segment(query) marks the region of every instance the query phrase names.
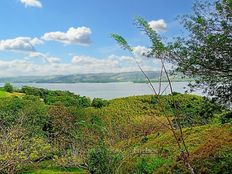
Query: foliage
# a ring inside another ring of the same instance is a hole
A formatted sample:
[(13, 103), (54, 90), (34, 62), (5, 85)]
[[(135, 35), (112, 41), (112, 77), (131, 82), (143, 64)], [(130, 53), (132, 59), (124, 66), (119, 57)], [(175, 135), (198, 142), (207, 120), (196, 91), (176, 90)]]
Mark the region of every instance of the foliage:
[(5, 129), (0, 134), (0, 150), (1, 148), (0, 155), (0, 173), (15, 173), (20, 170), (23, 166), (24, 165), (30, 164), (31, 162), (38, 161), (42, 159), (52, 152), (52, 148), (51, 147), (45, 139), (38, 137), (34, 137), (28, 136), (24, 128), (23, 128), (19, 125), (15, 125), (17, 126), (12, 126), (11, 128)]
[[(69, 167), (78, 167), (85, 166), (85, 158), (91, 165), (91, 171), (99, 172), (101, 169), (107, 172), (124, 171), (131, 173), (144, 171), (150, 173), (152, 170), (159, 171), (166, 169), (171, 171), (178, 154), (176, 144), (168, 129), (159, 122), (166, 123), (164, 115), (168, 115), (173, 121), (175, 120), (173, 106), (173, 100), (178, 106), (180, 114), (191, 119), (191, 121), (196, 120), (193, 128), (188, 128), (189, 124), (183, 122), (182, 124), (187, 128), (184, 132), (192, 154), (194, 163), (197, 168), (198, 157), (204, 157), (198, 152), (207, 152), (209, 147), (218, 147), (212, 150), (212, 155), (219, 151), (224, 143), (223, 148), (230, 148), (230, 133), (225, 131), (223, 127), (212, 128), (206, 127), (200, 127), (197, 125), (206, 125), (210, 124), (212, 119), (225, 119), (224, 114), (230, 112), (213, 101), (199, 96), (184, 94), (175, 94), (174, 96), (168, 95), (160, 97), (164, 106), (165, 110), (156, 102), (157, 96), (151, 95), (120, 98), (108, 101), (106, 106), (99, 108), (92, 107), (66, 106), (63, 102), (48, 104), (37, 95), (26, 95), (18, 97), (3, 97), (0, 101), (0, 133), (1, 142), (7, 142), (1, 149), (14, 149), (13, 145), (20, 147), (20, 152), (11, 151), (11, 154), (22, 154), (25, 150), (22, 146), (29, 150), (29, 145), (34, 148), (31, 152), (27, 151), (33, 159), (26, 156), (24, 161), (14, 158), (10, 155), (9, 160), (14, 161), (14, 171), (26, 171), (25, 167), (28, 165), (34, 166), (41, 164), (44, 160), (48, 160), (52, 161), (52, 166), (48, 165), (44, 170), (50, 170), (48, 166)], [(152, 154), (137, 155), (135, 159), (133, 157), (126, 161), (128, 154), (135, 155), (133, 149), (138, 147), (138, 150), (151, 149)], [(164, 162), (167, 163), (172, 159), (170, 166), (165, 166)], [(206, 144), (210, 138), (214, 144)], [(208, 160), (210, 155), (206, 153), (204, 158)], [(97, 145), (103, 141), (106, 145)], [(62, 94), (66, 96), (73, 95), (68, 93)], [(178, 162), (177, 169), (182, 166)], [(10, 134), (10, 132), (17, 132), (17, 134)], [(37, 172), (36, 167), (32, 168)], [(55, 92), (55, 95), (60, 92)]]
[(121, 158), (122, 157), (118, 154), (115, 154), (105, 147), (105, 145), (101, 145), (93, 149), (91, 149), (88, 155), (87, 161), (88, 167), (89, 172), (93, 174), (103, 174), (101, 173), (107, 174), (111, 174), (116, 173), (119, 162)]
[(163, 157), (157, 157), (153, 158), (149, 157), (142, 157), (138, 159), (137, 166), (134, 173), (137, 174), (153, 174), (155, 170), (159, 168), (163, 165), (165, 164), (169, 164), (171, 161), (172, 160), (161, 158)]
[(13, 92), (13, 86), (9, 83), (5, 83), (4, 88), (4, 90), (7, 92), (11, 92), (9, 93)]
[(220, 116), (220, 122), (223, 124), (228, 123), (232, 124), (232, 112), (226, 112), (221, 115)]
[(94, 98), (91, 105), (94, 107), (99, 108), (107, 106), (109, 104), (108, 101), (100, 98)]
[(46, 104), (51, 105), (58, 103), (61, 103), (65, 105), (66, 106), (86, 107), (89, 107), (91, 104), (91, 100), (88, 98), (84, 96), (82, 97), (78, 95), (75, 95), (75, 94), (68, 91), (58, 91), (60, 90), (54, 91), (41, 88), (31, 87), (27, 86), (23, 86), (21, 90), (21, 92), (26, 93), (24, 94), (38, 96), (42, 99), (43, 99)]
[(186, 15), (181, 18), (182, 23), (189, 34), (189, 36), (177, 39), (176, 42), (171, 44), (170, 47), (169, 59), (172, 61), (177, 63), (177, 71), (181, 72), (190, 77), (197, 77), (197, 82), (189, 86), (204, 88), (207, 93), (222, 103), (230, 105), (232, 100), (232, 86), (231, 82), (232, 78), (232, 63), (231, 59), (232, 51), (232, 39), (231, 35), (232, 27), (232, 4), (231, 0), (216, 0), (210, 3), (197, 2), (193, 8), (194, 12), (192, 15)]

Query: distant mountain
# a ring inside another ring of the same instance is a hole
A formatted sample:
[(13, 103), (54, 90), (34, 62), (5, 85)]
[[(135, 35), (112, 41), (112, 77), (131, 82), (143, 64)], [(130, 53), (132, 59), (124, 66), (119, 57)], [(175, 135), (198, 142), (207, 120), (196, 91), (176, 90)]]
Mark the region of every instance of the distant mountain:
[[(12, 77), (0, 78), (0, 83), (10, 82), (13, 83), (99, 83), (120, 82), (132, 82), (139, 83), (146, 82), (146, 80), (144, 76), (140, 71), (132, 72), (112, 73), (100, 73), (80, 74), (65, 75), (45, 76), (28, 76)], [(160, 72), (156, 71), (146, 71), (147, 76), (153, 81), (157, 81), (159, 80)], [(180, 74), (176, 76), (171, 76), (172, 81), (188, 81), (191, 79), (183, 78), (182, 78)]]

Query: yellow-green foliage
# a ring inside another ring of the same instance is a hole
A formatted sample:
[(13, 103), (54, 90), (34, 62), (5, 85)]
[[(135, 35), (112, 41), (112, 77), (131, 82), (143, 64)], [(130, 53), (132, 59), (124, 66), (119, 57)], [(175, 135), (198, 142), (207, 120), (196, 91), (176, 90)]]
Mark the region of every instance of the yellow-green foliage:
[[(161, 158), (161, 161), (155, 171), (163, 171), (164, 173), (168, 173), (175, 168), (179, 169), (180, 168), (187, 169), (183, 166), (182, 162), (177, 162), (179, 161), (178, 157), (180, 153), (175, 140), (171, 132), (160, 132), (158, 136), (156, 133), (152, 134), (147, 137), (148, 138), (146, 142), (142, 142), (142, 137), (131, 140), (126, 140), (117, 144), (114, 148), (119, 150), (124, 149), (124, 153), (128, 155), (125, 159), (125, 164), (122, 168), (122, 170), (133, 171), (138, 167), (141, 167), (141, 159), (145, 159), (143, 160), (144, 166), (149, 168), (148, 164), (152, 164), (151, 160), (155, 158)], [(190, 162), (193, 166), (197, 173), (205, 168), (204, 170), (209, 170), (209, 165), (213, 166), (220, 162), (223, 164), (223, 160), (227, 160), (226, 157), (221, 155), (221, 159), (219, 158), (216, 160), (211, 160), (209, 164), (203, 162), (211, 159), (219, 154), (225, 153), (231, 157), (232, 153), (232, 134), (230, 126), (210, 125), (206, 126), (200, 126), (189, 128), (184, 129), (184, 133), (187, 146), (190, 153)], [(232, 162), (232, 161), (226, 161), (230, 164), (224, 164), (228, 167)], [(162, 160), (166, 160), (166, 162), (161, 165)], [(174, 162), (171, 165), (170, 160)], [(224, 165), (222, 165), (217, 168), (219, 168)], [(219, 171), (221, 169), (216, 169)], [(166, 164), (169, 163), (169, 165)]]
[[(8, 135), (9, 131), (15, 127), (21, 128), (25, 131), (24, 146), (27, 147), (29, 143), (35, 150), (28, 148), (30, 152), (25, 163), (26, 165), (30, 159), (37, 159), (44, 156), (42, 160), (52, 161), (52, 167), (70, 167), (77, 166), (86, 162), (85, 160), (90, 149), (94, 148), (101, 143), (105, 144), (109, 151), (122, 155), (122, 159), (117, 166), (117, 170), (127, 173), (151, 173), (154, 171), (166, 173), (171, 170), (179, 171), (183, 172), (185, 168), (178, 158), (180, 153), (176, 145), (176, 141), (167, 126), (167, 117), (174, 121), (177, 117), (177, 113), (181, 117), (181, 121), (189, 120), (186, 122), (182, 122), (184, 126), (184, 137), (190, 153), (190, 162), (197, 171), (200, 171), (201, 167), (208, 169), (214, 164), (214, 159), (209, 158), (219, 153), (218, 158), (226, 159), (226, 164), (230, 164), (225, 156), (225, 151), (231, 151), (231, 134), (229, 126), (220, 126), (215, 119), (219, 120), (220, 115), (225, 109), (219, 106), (214, 103), (196, 95), (177, 94), (173, 96), (161, 96), (162, 105), (160, 105), (156, 96), (147, 95), (145, 96), (135, 96), (110, 100), (108, 104), (100, 108), (93, 107), (81, 108), (78, 106), (67, 106), (61, 102), (56, 104), (48, 105), (37, 96), (26, 95), (22, 97), (3, 97), (0, 101), (0, 110), (1, 128), (5, 131), (5, 135)], [(21, 169), (26, 166), (16, 164), (14, 170)], [(207, 159), (209, 164), (202, 166), (200, 161)], [(221, 166), (221, 164), (217, 166), (218, 172)], [(178, 111), (175, 110), (174, 103), (177, 107)], [(211, 119), (216, 124), (212, 125)], [(7, 155), (2, 154), (2, 159)], [(9, 144), (3, 147), (11, 147)], [(189, 125), (193, 125), (192, 129)], [(13, 138), (17, 142), (17, 138)]]
[(20, 96), (24, 95), (22, 93), (14, 92), (11, 93), (3, 91), (0, 90), (0, 98), (9, 97)]

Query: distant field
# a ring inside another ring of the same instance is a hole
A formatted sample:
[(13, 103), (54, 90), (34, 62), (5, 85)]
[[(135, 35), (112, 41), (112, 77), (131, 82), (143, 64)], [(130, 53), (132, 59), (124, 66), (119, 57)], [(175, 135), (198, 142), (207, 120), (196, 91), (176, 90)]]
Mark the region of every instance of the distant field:
[(4, 91), (0, 90), (0, 98), (3, 97), (16, 96), (20, 96), (24, 95), (24, 94), (16, 92), (9, 93)]

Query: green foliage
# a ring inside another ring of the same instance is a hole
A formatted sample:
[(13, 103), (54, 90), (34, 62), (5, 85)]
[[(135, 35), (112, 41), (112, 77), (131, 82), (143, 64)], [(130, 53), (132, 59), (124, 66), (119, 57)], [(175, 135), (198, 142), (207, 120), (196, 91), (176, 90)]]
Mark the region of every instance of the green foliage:
[[(149, 95), (120, 98), (108, 101), (104, 107), (85, 107), (75, 103), (69, 104), (59, 98), (75, 98), (72, 93), (59, 91), (55, 91), (37, 90), (29, 89), (31, 95), (26, 95), (18, 97), (3, 97), (0, 101), (0, 137), (2, 144), (1, 149), (13, 148), (19, 145), (20, 151), (13, 151), (7, 160), (10, 161), (13, 159), (20, 162), (14, 162), (14, 171), (23, 170), (28, 165), (39, 165), (45, 160), (52, 160), (52, 166), (65, 167), (71, 167), (82, 166), (85, 162), (86, 157), (89, 165), (89, 170), (95, 173), (111, 173), (125, 171), (128, 173), (151, 173), (154, 171), (172, 171), (171, 166), (178, 171), (182, 171), (180, 163), (175, 168), (174, 163), (168, 159), (174, 158), (179, 154), (177, 153), (175, 141), (167, 128), (161, 125), (159, 121), (166, 123), (166, 114), (175, 122), (175, 118), (174, 101), (178, 108), (178, 112), (183, 120), (190, 120), (190, 122), (181, 122), (185, 127), (203, 125), (211, 123), (211, 119), (224, 120), (230, 119), (223, 114), (230, 112), (213, 101), (196, 95), (180, 94), (160, 96), (163, 104), (161, 108), (156, 96)], [(226, 132), (224, 128), (220, 127), (216, 128), (209, 128), (210, 126), (203, 126), (184, 129), (186, 137), (186, 142), (190, 147), (190, 152), (196, 154), (193, 159), (196, 160), (196, 169), (199, 155), (198, 152), (204, 152), (207, 159), (218, 151), (222, 147), (230, 147), (230, 132)], [(133, 155), (134, 147), (143, 150), (148, 148), (157, 153), (138, 155), (130, 160), (126, 161), (128, 154)], [(203, 145), (210, 139), (214, 143)], [(77, 100), (87, 99), (76, 95)], [(95, 99), (96, 103), (100, 103), (105, 101)], [(205, 147), (216, 147), (212, 151)], [(2, 151), (2, 160), (5, 155), (6, 151)], [(23, 160), (14, 158), (22, 155)], [(27, 155), (24, 154), (25, 149), (29, 149)], [(100, 142), (104, 142), (106, 144), (97, 146)], [(21, 153), (13, 157), (13, 154)], [(230, 163), (226, 159), (225, 164)], [(171, 163), (169, 167), (164, 165)], [(52, 101), (52, 97), (57, 98)], [(220, 139), (219, 135), (223, 135)], [(12, 136), (12, 140), (8, 139)], [(27, 157), (26, 161), (23, 159)]]
[(232, 112), (227, 112), (223, 113), (220, 117), (220, 122), (223, 124), (228, 123), (232, 124)]
[(154, 105), (158, 103), (158, 101), (157, 96), (152, 96), (151, 100), (151, 104), (155, 104)]
[(199, 160), (195, 160), (194, 163), (195, 170), (199, 173), (217, 174), (223, 173), (224, 174), (230, 174), (230, 173), (232, 170), (232, 153), (231, 149), (229, 150), (223, 149), (206, 159), (204, 159), (204, 163), (203, 163)]
[(136, 17), (135, 20), (135, 22), (138, 28), (147, 35), (152, 44), (150, 53), (144, 56), (160, 58), (160, 56), (164, 53), (166, 49), (164, 45), (161, 40), (160, 36), (157, 34), (155, 30), (153, 30), (147, 21), (141, 17)]
[(90, 151), (88, 155), (87, 161), (88, 167), (89, 172), (93, 174), (103, 174), (101, 173), (107, 174), (111, 174), (116, 173), (119, 162), (121, 160), (121, 156), (112, 152), (103, 145), (101, 145), (91, 150)]
[(99, 108), (101, 108), (106, 106), (110, 103), (108, 101), (100, 98), (94, 98), (91, 105), (94, 107)]
[(38, 96), (42, 99), (43, 99), (46, 104), (50, 105), (62, 103), (64, 105), (68, 107), (70, 106), (83, 107), (89, 107), (91, 104), (91, 100), (88, 98), (84, 96), (82, 97), (78, 95), (75, 95), (75, 94), (68, 91), (62, 91), (56, 90), (58, 91), (47, 90), (47, 89), (31, 87), (27, 86), (23, 86), (21, 90), (21, 92), (26, 93), (24, 94)]
[(218, 0), (211, 2), (205, 2), (197, 1), (194, 7), (194, 11), (192, 14), (183, 16), (181, 19), (182, 24), (188, 32), (189, 36), (176, 39), (176, 42), (170, 45), (169, 60), (177, 63), (177, 71), (181, 72), (190, 77), (196, 77), (197, 81), (190, 86), (193, 88), (201, 87), (211, 96), (223, 103), (231, 106), (232, 96), (231, 74), (232, 60), (231, 62), (232, 49), (231, 45), (232, 41), (231, 33), (232, 25), (232, 9), (231, 0)]
[(129, 45), (127, 41), (121, 36), (117, 34), (111, 34), (111, 37), (116, 40), (119, 45), (125, 50), (129, 50), (130, 52), (134, 50), (129, 46)]
[(13, 92), (13, 86), (9, 83), (5, 83), (4, 88), (4, 90), (7, 92), (11, 92), (9, 93)]
[(7, 129), (9, 127), (13, 125), (16, 125), (20, 123), (28, 132), (29, 134), (34, 135), (39, 135), (37, 134), (45, 135), (45, 133), (42, 129), (45, 124), (46, 124), (48, 120), (47, 113), (47, 108), (44, 104), (39, 98), (32, 96), (25, 96), (21, 98), (14, 97), (16, 98), (4, 98), (0, 100), (0, 118), (2, 121), (0, 124), (3, 128)]
[(171, 163), (173, 161), (169, 159), (165, 159), (161, 157), (157, 157), (153, 158), (149, 157), (141, 157), (140, 159), (139, 157), (137, 164), (135, 172), (132, 173), (139, 174), (153, 174), (155, 170), (159, 168), (163, 165), (166, 164), (166, 165)]
[(11, 127), (0, 132), (0, 150), (1, 148), (0, 155), (0, 173), (17, 173), (23, 166), (39, 160), (42, 159), (52, 153), (52, 149), (50, 145), (46, 140), (46, 139), (36, 136), (32, 136), (28, 135), (24, 128), (20, 127), (20, 125), (14, 125), (16, 126), (11, 126)]

